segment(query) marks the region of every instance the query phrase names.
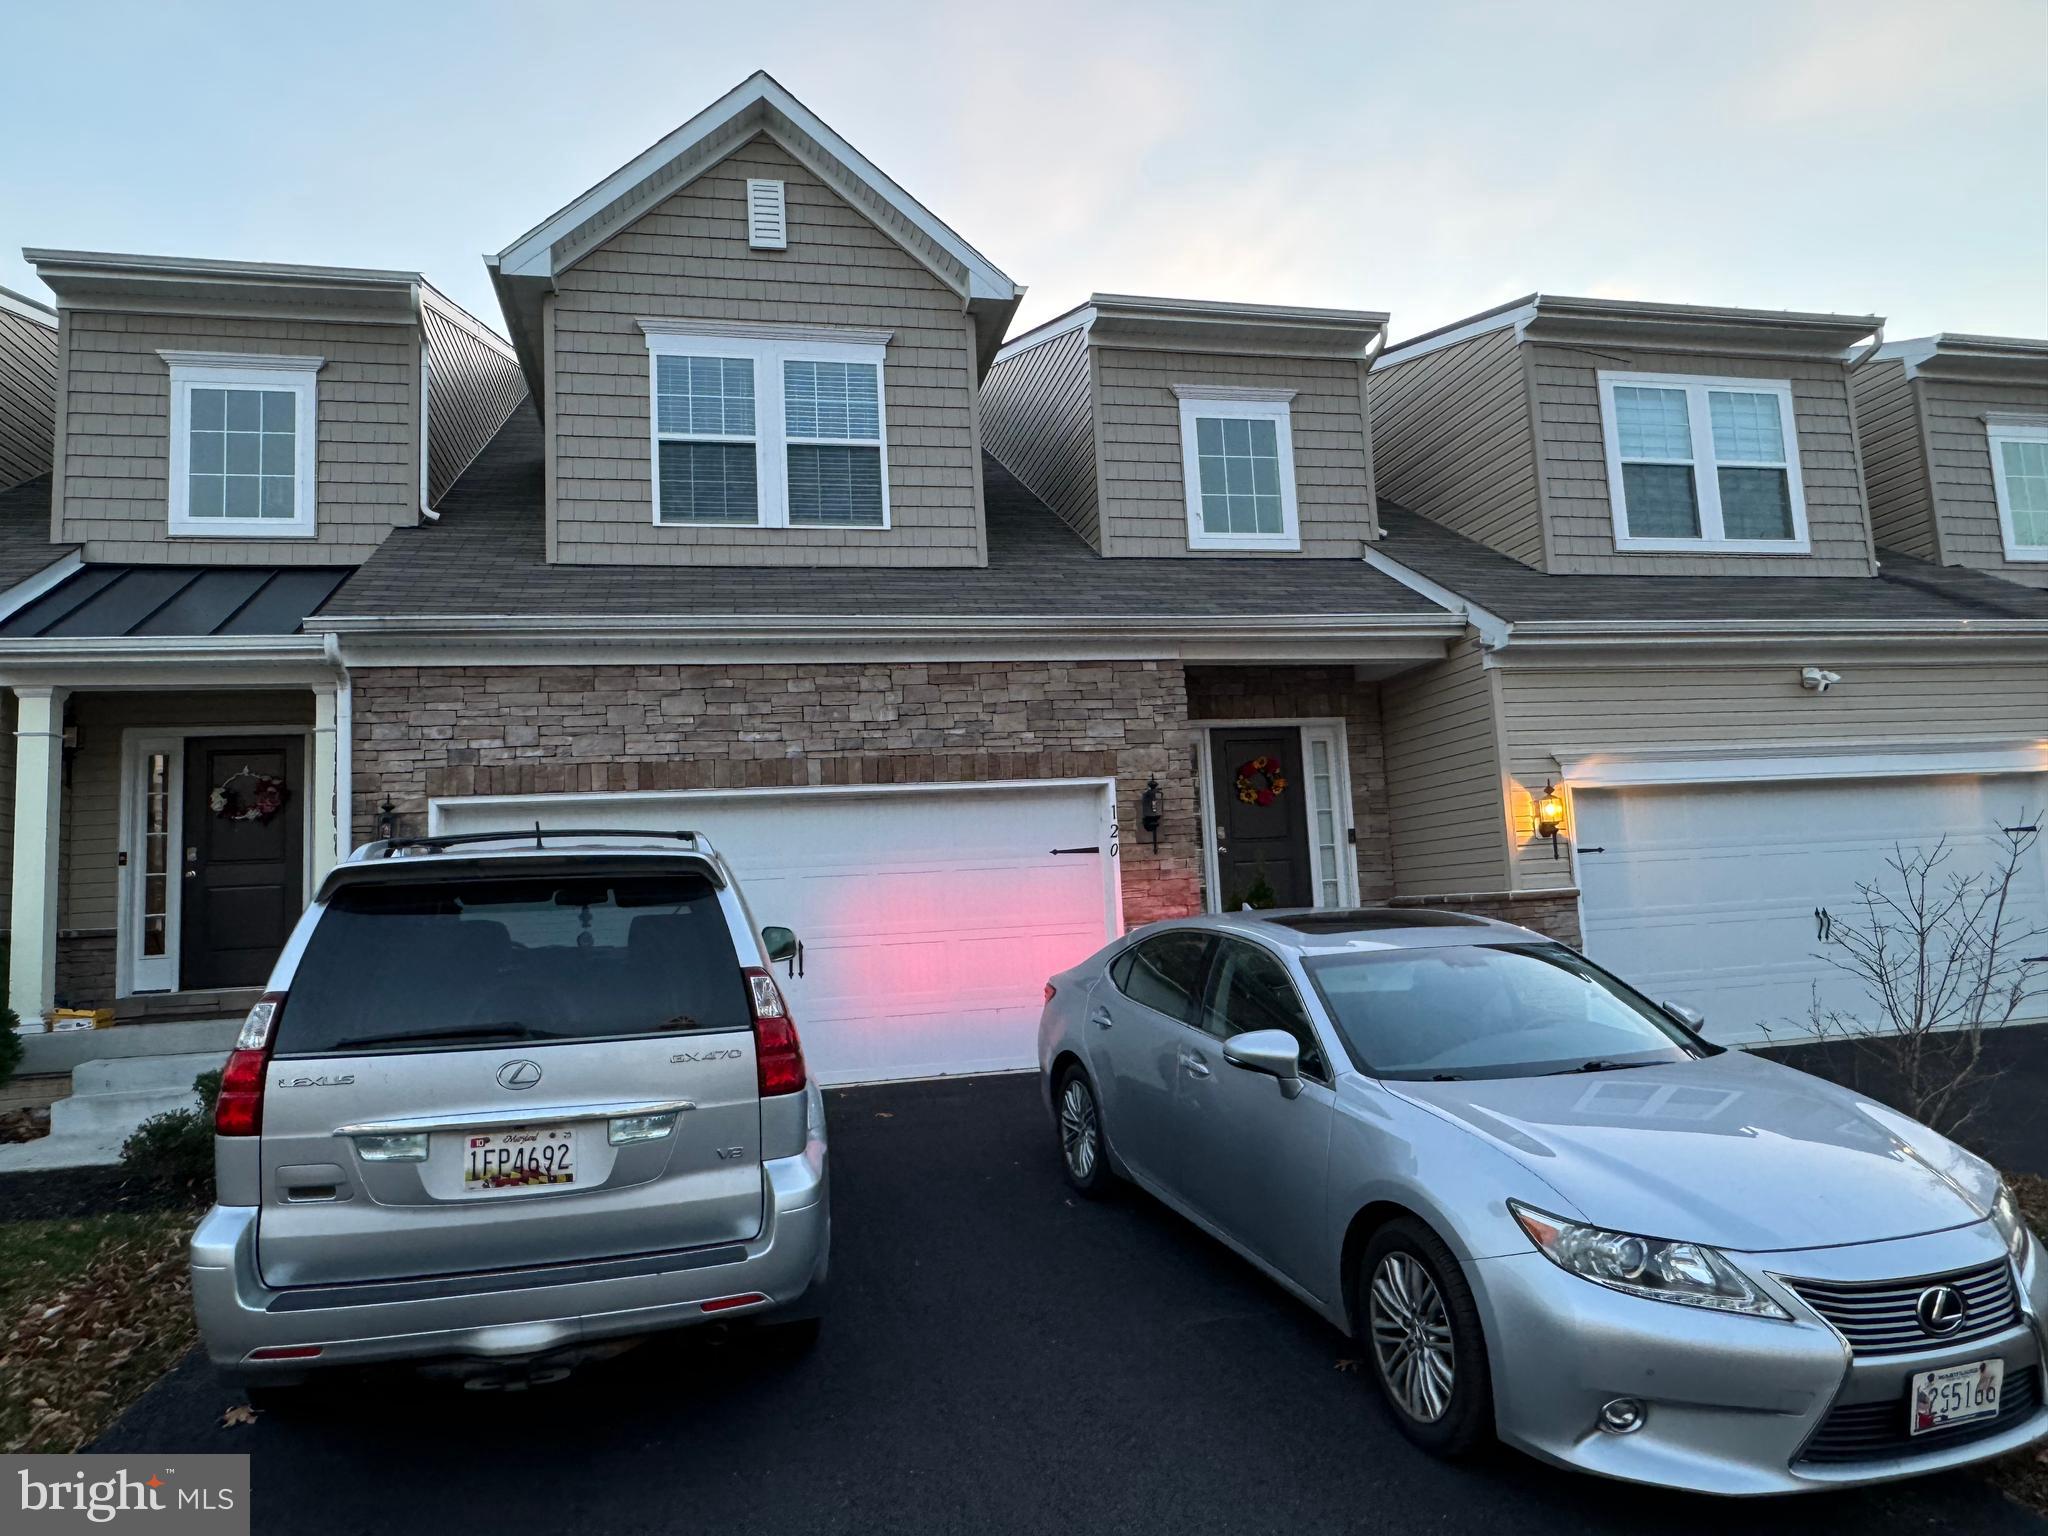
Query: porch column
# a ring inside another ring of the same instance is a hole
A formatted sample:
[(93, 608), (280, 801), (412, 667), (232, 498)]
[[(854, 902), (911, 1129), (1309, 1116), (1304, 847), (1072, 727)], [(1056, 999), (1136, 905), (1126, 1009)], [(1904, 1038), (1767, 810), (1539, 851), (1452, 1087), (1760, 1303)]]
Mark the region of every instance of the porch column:
[(337, 692), (335, 684), (325, 683), (314, 686), (315, 718), (311, 747), (311, 786), (313, 814), (312, 843), (308, 856), (312, 884), (315, 890), (337, 861), (337, 827), (341, 809), (338, 803), (337, 743)]
[(16, 776), (12, 869), (9, 1004), (24, 1022), (40, 1020), (54, 1007), (58, 911), (62, 773), (62, 712), (67, 689), (48, 687), (17, 687)]

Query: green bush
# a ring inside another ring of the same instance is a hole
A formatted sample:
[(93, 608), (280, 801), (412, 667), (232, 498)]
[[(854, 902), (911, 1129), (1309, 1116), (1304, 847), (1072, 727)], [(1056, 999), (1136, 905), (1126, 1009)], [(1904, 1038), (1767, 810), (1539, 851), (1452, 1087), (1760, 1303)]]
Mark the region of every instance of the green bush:
[(202, 1103), (198, 1109), (179, 1109), (145, 1119), (121, 1146), (122, 1166), (132, 1175), (202, 1194), (210, 1192), (214, 1174), (214, 1107), (220, 1090), (221, 1074), (218, 1070), (200, 1074), (193, 1083)]
[(22, 1038), (16, 1031), (19, 1016), (12, 1010), (0, 1006), (0, 1086), (4, 1086), (14, 1078), (23, 1054)]

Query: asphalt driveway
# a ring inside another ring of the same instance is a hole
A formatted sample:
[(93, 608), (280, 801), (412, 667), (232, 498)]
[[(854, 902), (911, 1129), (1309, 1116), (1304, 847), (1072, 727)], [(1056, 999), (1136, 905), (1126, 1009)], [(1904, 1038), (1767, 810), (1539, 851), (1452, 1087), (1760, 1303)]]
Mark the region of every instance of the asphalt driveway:
[(96, 1449), (253, 1452), (255, 1529), (262, 1532), (834, 1532), (887, 1530), (1001, 1532), (1415, 1531), (1558, 1532), (2048, 1532), (2048, 1527), (1980, 1482), (1956, 1475), (1870, 1492), (1740, 1505), (1640, 1491), (1556, 1472), (1504, 1451), (1452, 1468), (1415, 1453), (1387, 1424), (1344, 1339), (1194, 1229), (1138, 1196), (1094, 1206), (1068, 1198), (1033, 1082), (1011, 1077), (854, 1090), (832, 1095), (836, 1284), (822, 1344), (804, 1362), (770, 1365), (739, 1344), (705, 1339), (649, 1347), (559, 1385), (506, 1397), (401, 1383), (348, 1392), (308, 1416), (218, 1428), (232, 1396), (195, 1357), (153, 1388)]

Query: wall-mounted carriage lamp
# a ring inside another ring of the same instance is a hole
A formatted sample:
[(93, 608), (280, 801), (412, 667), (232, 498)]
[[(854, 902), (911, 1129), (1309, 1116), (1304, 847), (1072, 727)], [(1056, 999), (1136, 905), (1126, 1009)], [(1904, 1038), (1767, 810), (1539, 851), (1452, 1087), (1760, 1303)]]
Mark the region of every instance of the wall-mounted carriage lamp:
[(1566, 816), (1565, 801), (1548, 779), (1542, 793), (1536, 800), (1534, 811), (1538, 836), (1551, 840), (1554, 858), (1560, 857), (1560, 835)]
[(1151, 835), (1153, 849), (1158, 848), (1158, 833), (1162, 818), (1163, 792), (1155, 775), (1148, 777), (1148, 783), (1140, 798), (1140, 818), (1143, 829)]
[(396, 836), (397, 828), (397, 808), (391, 799), (387, 797), (380, 806), (380, 815), (377, 828), (379, 840), (388, 842)]

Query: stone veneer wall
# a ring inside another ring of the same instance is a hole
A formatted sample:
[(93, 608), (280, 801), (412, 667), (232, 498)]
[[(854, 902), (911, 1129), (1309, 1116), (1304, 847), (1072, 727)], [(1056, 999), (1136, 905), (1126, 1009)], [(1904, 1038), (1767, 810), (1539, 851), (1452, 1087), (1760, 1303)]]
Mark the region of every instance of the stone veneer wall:
[[(353, 829), (358, 841), (374, 836), (380, 803), (389, 795), (407, 832), (424, 831), (428, 799), (452, 795), (961, 781), (1113, 776), (1117, 779), (1125, 919), (1129, 925), (1200, 910), (1199, 851), (1186, 683), (1177, 662), (1117, 661), (381, 668), (353, 672)], [(1139, 795), (1155, 773), (1165, 795), (1159, 848), (1137, 826)]]
[(1317, 667), (1196, 667), (1187, 669), (1188, 717), (1195, 721), (1338, 718), (1345, 722), (1361, 902), (1386, 901), (1394, 889), (1379, 692), (1377, 684), (1357, 682), (1349, 666)]

